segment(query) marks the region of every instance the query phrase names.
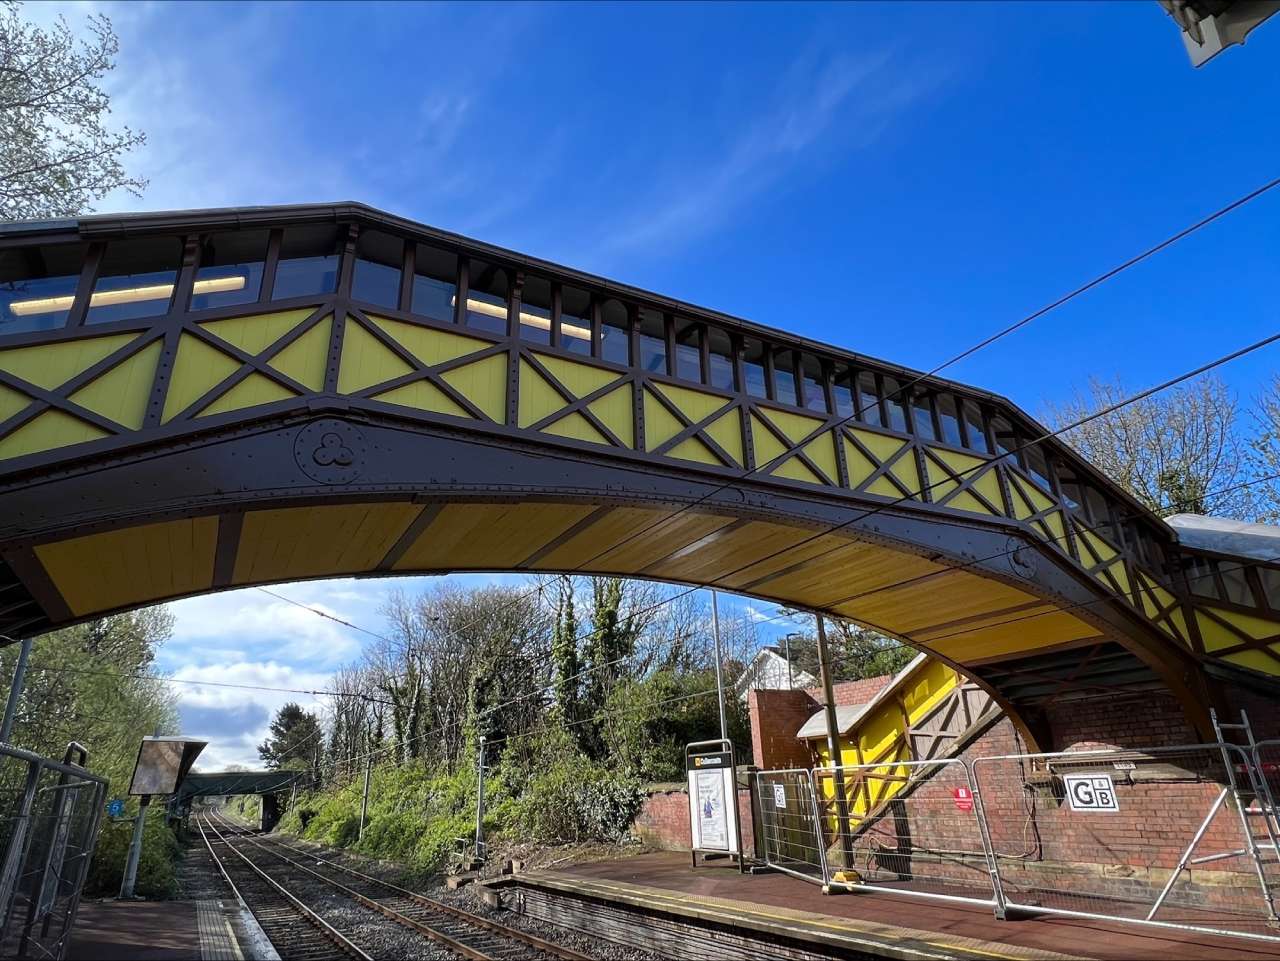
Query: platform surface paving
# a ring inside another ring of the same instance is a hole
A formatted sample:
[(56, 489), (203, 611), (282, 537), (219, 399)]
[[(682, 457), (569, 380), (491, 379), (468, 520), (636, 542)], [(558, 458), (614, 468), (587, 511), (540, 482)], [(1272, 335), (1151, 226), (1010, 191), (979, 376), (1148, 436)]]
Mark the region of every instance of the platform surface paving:
[(836, 939), (864, 951), (892, 957), (919, 956), (1050, 961), (1073, 958), (1095, 961), (1176, 961), (1207, 958), (1280, 959), (1280, 943), (1071, 918), (1045, 916), (998, 921), (989, 908), (876, 892), (823, 895), (817, 886), (784, 874), (742, 875), (728, 862), (712, 862), (694, 869), (687, 854), (662, 852), (520, 875), (519, 881), (631, 904), (676, 915), (774, 929), (785, 928), (827, 940)]
[(222, 901), (86, 901), (81, 902), (67, 958), (71, 961), (216, 961), (240, 961), (245, 958), (230, 920), (233, 907)]

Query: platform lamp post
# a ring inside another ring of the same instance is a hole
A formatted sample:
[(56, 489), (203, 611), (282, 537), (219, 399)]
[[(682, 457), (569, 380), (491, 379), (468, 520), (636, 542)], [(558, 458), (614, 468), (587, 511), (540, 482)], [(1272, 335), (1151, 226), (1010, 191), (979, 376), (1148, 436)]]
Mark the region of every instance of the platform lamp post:
[(129, 790), (130, 796), (139, 796), (139, 812), (135, 819), (130, 847), (118, 897), (122, 900), (133, 899), (147, 811), (153, 795), (171, 795), (176, 792), (207, 742), (172, 736), (143, 737), (141, 742)]
[[(2, 723), (0, 727), (0, 743), (10, 743), (18, 704), (24, 687), (26, 670), (33, 639), (29, 637), (20, 641), (20, 648)], [(13, 643), (17, 640), (6, 635), (0, 635), (0, 639)]]
[(818, 656), (821, 678), (824, 694), (828, 748), (831, 764), (834, 770), (834, 780), (837, 821), (837, 831), (840, 838), (844, 869), (852, 868), (853, 858), (848, 805), (841, 762), (837, 714), (834, 700), (832, 671), (823, 615), (815, 613), (817, 632)]

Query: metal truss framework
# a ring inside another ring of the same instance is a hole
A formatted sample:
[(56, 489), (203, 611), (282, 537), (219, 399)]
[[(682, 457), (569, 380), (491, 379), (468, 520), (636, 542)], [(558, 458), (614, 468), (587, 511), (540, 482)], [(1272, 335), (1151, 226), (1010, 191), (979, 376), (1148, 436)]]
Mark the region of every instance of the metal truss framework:
[[(466, 569), (591, 570), (723, 587), (847, 616), (916, 645), (973, 676), (1031, 729), (1037, 712), (1054, 699), (1136, 689), (1171, 689), (1201, 728), (1224, 679), (1269, 687), (1280, 672), (1280, 565), (1186, 549), (1168, 527), (1056, 439), (1025, 447), (1045, 430), (1004, 398), (933, 377), (898, 395), (917, 373), (388, 216), (357, 204), (91, 218), (0, 229), (0, 291), (20, 291), (51, 248), (81, 250), (80, 276), (60, 326), (0, 334), (0, 633), (16, 637), (171, 596), (302, 577)], [(159, 238), (182, 250), (164, 310), (151, 316), (91, 322), (111, 245)], [(190, 310), (211, 236), (269, 231), (258, 298), (231, 306)], [(322, 224), (339, 238), (331, 289), (273, 300), (291, 232)], [(374, 238), (399, 244), (394, 303), (363, 300), (353, 278)], [(413, 312), (424, 251), (441, 251), (454, 263), (449, 318)], [(497, 326), (475, 320), (496, 270), (506, 278)], [(603, 346), (610, 335), (625, 335), (625, 361)], [(568, 296), (589, 298), (571, 319), (564, 305)], [(534, 288), (551, 293), (545, 311), (532, 304)]]

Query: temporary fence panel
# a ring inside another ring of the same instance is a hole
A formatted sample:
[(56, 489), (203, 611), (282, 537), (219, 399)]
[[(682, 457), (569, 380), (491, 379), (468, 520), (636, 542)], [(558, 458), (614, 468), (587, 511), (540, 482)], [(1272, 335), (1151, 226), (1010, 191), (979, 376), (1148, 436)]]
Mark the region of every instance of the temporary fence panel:
[(1278, 934), (1263, 862), (1276, 854), (1261, 849), (1246, 810), (1255, 802), (1248, 777), (1254, 758), (1233, 745), (1210, 744), (1142, 750), (1105, 750), (979, 758), (970, 762), (980, 810), (985, 821), (1001, 896), (1010, 908), (1189, 928), (1273, 939)]
[(60, 958), (64, 957), (97, 838), (107, 781), (92, 775), (82, 766), (87, 758), (82, 747), (72, 744), (61, 763), (10, 746), (0, 745), (0, 868), (0, 958)]
[(824, 885), (827, 880), (824, 848), (811, 772), (806, 769), (756, 771), (756, 789), (761, 817), (760, 835), (762, 850), (759, 854), (769, 867)]
[(813, 772), (821, 805), (820, 828), (825, 849), (829, 883), (856, 889), (884, 890), (902, 894), (993, 905), (997, 902), (991, 864), (969, 770), (959, 758), (817, 768)]

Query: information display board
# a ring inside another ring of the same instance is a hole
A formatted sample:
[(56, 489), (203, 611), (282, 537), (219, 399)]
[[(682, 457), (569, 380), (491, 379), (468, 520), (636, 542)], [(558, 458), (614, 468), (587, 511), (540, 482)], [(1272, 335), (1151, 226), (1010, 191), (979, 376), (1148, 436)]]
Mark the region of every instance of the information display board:
[(732, 754), (728, 751), (686, 754), (690, 814), (691, 842), (694, 851), (741, 854), (740, 835), (738, 824), (737, 795)]

